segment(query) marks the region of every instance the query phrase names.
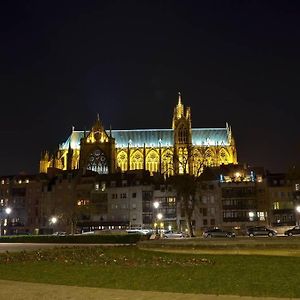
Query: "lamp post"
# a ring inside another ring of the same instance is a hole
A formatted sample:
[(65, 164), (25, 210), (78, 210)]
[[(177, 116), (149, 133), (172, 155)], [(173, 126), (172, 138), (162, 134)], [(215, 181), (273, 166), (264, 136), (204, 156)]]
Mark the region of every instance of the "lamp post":
[(163, 228), (163, 224), (164, 223), (160, 222), (161, 221), (163, 217), (162, 213), (158, 213), (157, 215), (157, 219), (160, 227), (160, 236), (163, 237), (162, 226)]
[[(2, 225), (3, 217), (2, 219), (3, 214), (1, 211), (0, 220), (0, 236), (2, 236)], [(8, 216), (12, 211), (13, 210), (9, 207), (6, 207), (5, 210), (4, 209), (6, 215)]]
[(298, 225), (299, 227), (300, 223), (299, 217), (300, 213), (300, 205), (298, 205), (295, 207), (296, 213), (296, 225)]
[(49, 221), (52, 226), (53, 228), (58, 221), (58, 218), (56, 216), (52, 216)]
[[(157, 236), (158, 234), (158, 228), (157, 215), (155, 211), (156, 216), (155, 223), (154, 222), (155, 232)], [(157, 201), (156, 200), (153, 204), (153, 206), (155, 209), (157, 211), (160, 205), (161, 204)]]

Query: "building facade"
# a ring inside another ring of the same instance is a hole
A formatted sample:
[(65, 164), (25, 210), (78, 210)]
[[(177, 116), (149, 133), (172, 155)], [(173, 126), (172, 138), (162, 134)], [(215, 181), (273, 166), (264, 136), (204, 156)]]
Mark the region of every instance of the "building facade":
[(40, 162), (40, 173), (47, 173), (48, 168), (57, 168), (63, 170), (80, 170), (84, 173), (88, 170), (95, 171), (100, 174), (108, 174), (120, 171), (141, 170), (148, 170), (151, 174), (158, 173), (169, 175), (186, 173), (199, 175), (205, 166), (217, 166), (224, 164), (237, 164), (237, 153), (231, 127), (227, 125), (223, 128), (192, 128), (191, 109), (183, 106), (179, 93), (178, 102), (174, 109), (171, 129), (147, 129), (125, 130), (112, 130), (106, 131), (98, 116), (96, 121), (89, 132), (72, 130), (71, 134), (66, 141), (60, 144), (56, 153), (50, 154), (47, 150), (42, 154)]
[(224, 165), (219, 167), (207, 168), (201, 176), (201, 180), (197, 192), (197, 204), (194, 212), (195, 228), (200, 229), (216, 227), (227, 228), (234, 228), (243, 232), (247, 227), (255, 225), (269, 225), (269, 200), (267, 196), (264, 170), (261, 168), (251, 168), (241, 165)]

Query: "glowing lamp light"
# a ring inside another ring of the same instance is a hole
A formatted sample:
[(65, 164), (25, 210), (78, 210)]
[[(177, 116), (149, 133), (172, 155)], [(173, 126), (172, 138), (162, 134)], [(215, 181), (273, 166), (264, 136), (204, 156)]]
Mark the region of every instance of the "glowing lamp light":
[(254, 218), (255, 214), (254, 212), (249, 212), (249, 216), (250, 218)]
[(163, 215), (160, 213), (157, 214), (157, 219), (160, 220), (163, 218)]
[(300, 212), (300, 205), (296, 206), (296, 210), (299, 214)]
[(12, 211), (13, 210), (9, 207), (8, 206), (5, 210), (6, 214), (10, 214)]
[(57, 217), (52, 217), (50, 220), (51, 223), (53, 224), (57, 223), (58, 220)]
[(237, 172), (234, 174), (236, 178), (238, 178), (242, 175), (238, 172)]
[(157, 201), (156, 200), (153, 204), (153, 205), (156, 210), (159, 206), (159, 202)]

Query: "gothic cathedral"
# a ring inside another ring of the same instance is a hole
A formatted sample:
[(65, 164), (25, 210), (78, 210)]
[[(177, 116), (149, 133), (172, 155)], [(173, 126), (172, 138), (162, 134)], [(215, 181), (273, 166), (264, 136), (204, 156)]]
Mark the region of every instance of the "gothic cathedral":
[(89, 132), (72, 130), (71, 134), (67, 140), (60, 145), (56, 153), (51, 154), (47, 151), (43, 152), (40, 162), (40, 173), (47, 173), (48, 168), (56, 168), (66, 170), (79, 169), (83, 174), (88, 170), (103, 174), (115, 173), (115, 172), (141, 169), (148, 170), (152, 174), (157, 172), (165, 175), (182, 174), (188, 173), (198, 176), (202, 171), (204, 166), (217, 166), (224, 164), (237, 164), (237, 154), (234, 140), (230, 126), (226, 122), (226, 128), (191, 128), (191, 108), (183, 106), (179, 92), (178, 103), (174, 109), (172, 125), (172, 129), (148, 129), (126, 130), (112, 130), (106, 131), (100, 121), (99, 116)]

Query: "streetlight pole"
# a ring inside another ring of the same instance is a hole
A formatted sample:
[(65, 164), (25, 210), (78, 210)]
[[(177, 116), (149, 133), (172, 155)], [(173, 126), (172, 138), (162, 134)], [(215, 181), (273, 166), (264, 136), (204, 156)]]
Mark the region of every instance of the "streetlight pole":
[(296, 211), (296, 225), (298, 225), (299, 227), (300, 223), (299, 217), (300, 211), (300, 205), (297, 205), (295, 209)]
[[(2, 223), (3, 219), (2, 216), (3, 212), (1, 212), (0, 221), (0, 238), (2, 235)], [(12, 212), (12, 209), (10, 207), (6, 207), (5, 210), (4, 210), (7, 216)]]
[(160, 236), (163, 237), (163, 233), (162, 228), (163, 227), (162, 224), (161, 219), (162, 221), (163, 216), (160, 212), (159, 214), (158, 212), (157, 217), (160, 228)]
[(55, 225), (58, 221), (58, 218), (55, 216), (54, 216), (50, 218), (50, 223), (52, 226), (52, 230), (55, 231), (53, 230)]
[[(154, 228), (155, 226), (155, 232), (157, 236), (158, 234), (158, 228), (157, 215), (155, 211), (156, 218), (155, 219)], [(161, 204), (157, 201), (156, 200), (153, 204), (153, 206), (155, 209), (157, 211), (160, 205)]]

